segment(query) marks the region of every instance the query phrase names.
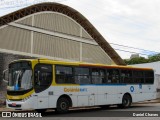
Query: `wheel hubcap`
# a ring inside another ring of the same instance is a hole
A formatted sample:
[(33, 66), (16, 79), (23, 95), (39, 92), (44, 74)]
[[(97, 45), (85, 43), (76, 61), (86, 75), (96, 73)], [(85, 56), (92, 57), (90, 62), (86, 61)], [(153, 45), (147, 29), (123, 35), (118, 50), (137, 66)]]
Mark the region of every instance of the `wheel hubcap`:
[(67, 104), (64, 102), (62, 102), (61, 105), (61, 109), (65, 110), (67, 108)]
[(127, 99), (124, 100), (124, 105), (127, 106), (129, 105), (129, 100)]

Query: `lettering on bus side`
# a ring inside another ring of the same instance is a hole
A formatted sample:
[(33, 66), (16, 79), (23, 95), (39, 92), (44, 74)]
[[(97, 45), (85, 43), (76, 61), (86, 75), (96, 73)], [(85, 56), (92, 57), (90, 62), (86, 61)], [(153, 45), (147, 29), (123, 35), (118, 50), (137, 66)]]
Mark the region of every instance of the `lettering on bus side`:
[(64, 92), (87, 92), (87, 88), (64, 88)]

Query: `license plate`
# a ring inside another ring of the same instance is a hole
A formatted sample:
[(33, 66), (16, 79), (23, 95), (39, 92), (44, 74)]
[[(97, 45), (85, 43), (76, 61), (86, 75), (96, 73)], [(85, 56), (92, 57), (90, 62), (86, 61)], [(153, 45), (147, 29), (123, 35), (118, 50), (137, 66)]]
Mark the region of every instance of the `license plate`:
[(12, 103), (12, 106), (16, 106), (16, 103)]

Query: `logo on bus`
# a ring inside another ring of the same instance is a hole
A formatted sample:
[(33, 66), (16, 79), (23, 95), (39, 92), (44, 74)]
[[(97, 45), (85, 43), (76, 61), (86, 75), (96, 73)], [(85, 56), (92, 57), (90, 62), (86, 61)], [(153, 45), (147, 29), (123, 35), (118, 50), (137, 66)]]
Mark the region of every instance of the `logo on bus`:
[(64, 92), (87, 92), (87, 88), (64, 88)]
[(132, 92), (134, 92), (134, 87), (132, 85), (130, 88), (131, 93)]

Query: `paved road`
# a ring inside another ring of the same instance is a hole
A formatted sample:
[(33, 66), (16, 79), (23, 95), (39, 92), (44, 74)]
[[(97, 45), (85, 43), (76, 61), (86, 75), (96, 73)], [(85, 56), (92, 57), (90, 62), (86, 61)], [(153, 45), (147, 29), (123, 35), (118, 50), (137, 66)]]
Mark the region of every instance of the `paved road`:
[[(133, 107), (126, 109), (120, 109), (114, 106), (110, 107), (111, 108), (105, 109), (105, 110), (98, 107), (90, 109), (91, 108), (85, 109), (80, 109), (76, 110), (72, 109), (69, 113), (65, 114), (57, 114), (53, 111), (49, 111), (44, 114), (41, 115), (44, 117), (40, 118), (30, 118), (36, 120), (42, 119), (47, 120), (98, 120), (96, 119), (105, 120), (144, 120), (142, 119), (149, 120), (160, 120), (160, 103), (151, 103), (149, 104), (135, 104), (131, 106)], [(133, 114), (140, 115), (147, 114), (152, 115), (150, 114), (154, 115), (158, 114), (158, 117), (123, 117), (115, 117), (118, 116), (124, 116), (125, 114), (131, 116), (133, 116)], [(109, 117), (101, 117), (103, 116), (111, 116)], [(13, 118), (11, 119), (16, 120), (17, 118)], [(20, 120), (23, 118), (18, 118)], [(96, 117), (97, 116), (99, 117)]]

